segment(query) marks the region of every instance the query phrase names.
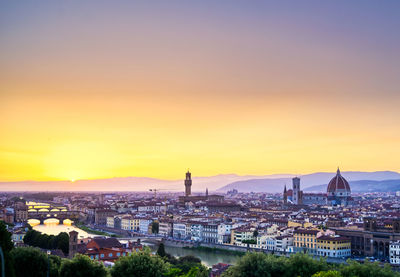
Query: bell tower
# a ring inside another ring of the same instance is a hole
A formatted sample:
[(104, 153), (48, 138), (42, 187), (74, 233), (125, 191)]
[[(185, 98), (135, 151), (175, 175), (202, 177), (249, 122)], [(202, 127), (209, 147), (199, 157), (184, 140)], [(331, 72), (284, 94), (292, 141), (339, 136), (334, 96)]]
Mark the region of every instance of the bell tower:
[(74, 231), (69, 232), (69, 258), (73, 258), (77, 252), (78, 236), (78, 232)]
[(191, 185), (192, 187), (191, 173), (188, 171), (186, 174), (186, 178), (184, 183), (185, 185), (185, 196), (190, 196), (191, 194)]
[(302, 203), (300, 187), (300, 178), (296, 177), (292, 179), (293, 189), (293, 194), (292, 199), (294, 204), (297, 205), (301, 204)]

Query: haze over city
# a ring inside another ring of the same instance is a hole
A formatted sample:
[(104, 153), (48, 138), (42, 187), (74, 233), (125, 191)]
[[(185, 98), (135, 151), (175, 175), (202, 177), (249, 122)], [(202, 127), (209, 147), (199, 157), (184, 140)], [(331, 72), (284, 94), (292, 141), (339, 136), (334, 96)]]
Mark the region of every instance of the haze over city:
[(314, 1), (287, 3), (275, 1), (238, 1), (233, 5), (228, 1), (157, 1), (149, 3), (132, 1), (64, 1), (1, 1), (0, 9), (0, 180), (4, 182), (32, 180), (43, 181), (94, 179), (134, 176), (178, 180), (189, 167), (198, 177), (222, 174), (257, 175), (282, 174), (306, 174), (316, 172), (334, 172), (338, 166), (347, 171), (399, 171), (400, 142), (399, 82), (400, 70), (399, 1), (385, 1), (385, 5), (372, 1), (342, 1), (338, 2)]

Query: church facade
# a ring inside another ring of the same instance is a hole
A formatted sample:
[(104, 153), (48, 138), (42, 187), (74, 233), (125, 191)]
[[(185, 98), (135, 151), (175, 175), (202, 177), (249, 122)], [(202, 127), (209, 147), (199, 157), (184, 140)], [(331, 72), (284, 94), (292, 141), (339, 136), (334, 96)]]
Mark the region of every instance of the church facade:
[(292, 189), (287, 190), (286, 185), (285, 185), (283, 194), (283, 198), (284, 204), (290, 203), (296, 205), (330, 205), (334, 206), (341, 205), (346, 206), (352, 203), (351, 190), (349, 184), (345, 178), (341, 174), (338, 168), (336, 176), (333, 177), (328, 184), (326, 193), (304, 193), (300, 188), (300, 178), (296, 177), (292, 179)]

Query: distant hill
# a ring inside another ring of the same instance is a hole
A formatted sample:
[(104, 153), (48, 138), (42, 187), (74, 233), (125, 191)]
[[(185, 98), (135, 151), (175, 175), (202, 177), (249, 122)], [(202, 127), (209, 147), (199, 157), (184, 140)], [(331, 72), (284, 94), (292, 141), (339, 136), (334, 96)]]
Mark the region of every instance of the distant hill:
[[(184, 191), (184, 172), (181, 180), (170, 180), (142, 177), (123, 177), (103, 179), (83, 180), (76, 180), (75, 182), (65, 181), (29, 181), (7, 182), (0, 182), (0, 191), (147, 191), (153, 188), (165, 190), (170, 190), (174, 192)], [(293, 176), (289, 174), (277, 174), (257, 176), (253, 175), (248, 175), (242, 176), (234, 174), (220, 174), (220, 175), (200, 177), (192, 176), (193, 181), (192, 190), (194, 192), (205, 192), (206, 187), (210, 191), (214, 191), (218, 188), (225, 185), (236, 181), (261, 178), (285, 178)]]
[[(217, 191), (224, 192), (232, 189), (236, 189), (240, 192), (269, 192), (271, 193), (282, 192), (285, 183), (288, 188), (291, 188), (292, 184), (291, 178), (278, 178), (274, 179), (268, 178), (264, 179), (253, 179), (237, 181), (222, 187)], [(341, 173), (349, 182), (363, 180), (378, 181), (400, 179), (400, 174), (396, 172), (390, 171), (362, 172), (356, 171), (349, 171)], [(301, 176), (301, 188), (304, 189), (321, 185), (326, 187), (327, 183), (334, 177), (336, 173), (319, 172)]]
[[(184, 172), (181, 180), (170, 180), (142, 177), (124, 177), (103, 179), (68, 181), (40, 181), (0, 182), (0, 191), (147, 191), (154, 188), (176, 192), (184, 192)], [(246, 175), (242, 176), (234, 174), (224, 174), (212, 176), (198, 177), (194, 174), (192, 176), (193, 179), (192, 192), (205, 192), (206, 187), (211, 191), (225, 192), (233, 188), (235, 188), (242, 192), (281, 192), (285, 184), (290, 188), (292, 183), (291, 179), (296, 175), (290, 174), (278, 174), (255, 176), (257, 175)], [(377, 172), (342, 172), (342, 175), (349, 181), (367, 180), (376, 181), (380, 181), (392, 179), (400, 179), (400, 174), (392, 171), (379, 171)], [(327, 183), (336, 173), (319, 172), (301, 176), (301, 185), (302, 189), (308, 188)]]
[[(365, 180), (353, 181), (349, 182), (351, 189), (352, 192), (391, 192), (400, 191), (400, 179), (396, 179), (394, 180), (387, 180), (379, 181)], [(318, 186), (314, 186), (306, 188), (305, 191), (314, 192), (325, 192), (326, 190), (326, 185), (316, 185)]]

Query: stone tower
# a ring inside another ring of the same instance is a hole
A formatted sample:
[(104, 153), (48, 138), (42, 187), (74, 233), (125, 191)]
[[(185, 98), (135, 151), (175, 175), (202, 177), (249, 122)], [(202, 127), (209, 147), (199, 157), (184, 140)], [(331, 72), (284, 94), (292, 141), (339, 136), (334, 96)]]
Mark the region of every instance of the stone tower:
[(286, 206), (287, 203), (287, 194), (286, 183), (285, 185), (283, 195), (283, 201)]
[(185, 196), (190, 196), (191, 194), (191, 187), (192, 185), (191, 174), (189, 171), (186, 173), (185, 186)]
[(74, 231), (69, 232), (69, 258), (73, 258), (77, 252), (78, 236), (78, 232)]
[(301, 204), (302, 200), (301, 198), (300, 183), (300, 178), (296, 177), (292, 179), (293, 185), (293, 194), (292, 199), (294, 204), (296, 205)]

